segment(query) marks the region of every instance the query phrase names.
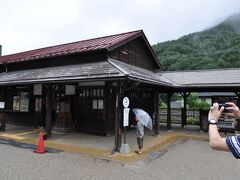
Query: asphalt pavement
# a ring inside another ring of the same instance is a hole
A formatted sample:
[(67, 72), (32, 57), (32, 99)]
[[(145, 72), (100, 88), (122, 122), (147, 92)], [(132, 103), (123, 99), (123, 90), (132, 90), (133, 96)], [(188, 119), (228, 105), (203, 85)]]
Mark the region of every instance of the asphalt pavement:
[(89, 156), (84, 154), (64, 152), (39, 154), (33, 153), (32, 149), (17, 147), (6, 144), (0, 144), (0, 159), (1, 163), (0, 170), (0, 180), (30, 180), (34, 179), (43, 180), (49, 179), (68, 180), (77, 180), (81, 179), (86, 180), (103, 180), (107, 179), (116, 180), (120, 179), (131, 180), (156, 180), (160, 179), (167, 180), (201, 180), (205, 179), (214, 180), (224, 180), (228, 179), (235, 180), (239, 179), (239, 173), (240, 168), (239, 164), (239, 160), (235, 160), (233, 156), (227, 152), (223, 152), (215, 151), (209, 148), (208, 141), (198, 139), (194, 139), (187, 137), (183, 137), (169, 144), (164, 145), (147, 154), (140, 159), (134, 161), (124, 162), (112, 160), (108, 160), (104, 158)]

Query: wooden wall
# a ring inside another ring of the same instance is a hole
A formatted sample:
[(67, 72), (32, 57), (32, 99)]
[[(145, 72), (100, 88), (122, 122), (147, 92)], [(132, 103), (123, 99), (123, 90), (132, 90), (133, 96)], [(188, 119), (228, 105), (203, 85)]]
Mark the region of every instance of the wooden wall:
[(141, 36), (138, 38), (124, 45), (117, 48), (110, 52), (110, 57), (115, 58), (113, 59), (118, 59), (123, 62), (139, 67), (151, 70), (154, 69), (159, 69), (159, 68), (147, 46)]

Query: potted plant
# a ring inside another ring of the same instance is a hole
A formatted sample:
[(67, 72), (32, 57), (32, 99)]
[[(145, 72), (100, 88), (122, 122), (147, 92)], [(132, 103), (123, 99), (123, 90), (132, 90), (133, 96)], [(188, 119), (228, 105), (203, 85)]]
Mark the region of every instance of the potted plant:
[(39, 132), (42, 132), (43, 136), (43, 140), (46, 140), (47, 138), (47, 134), (46, 130), (42, 127), (40, 127), (39, 130)]

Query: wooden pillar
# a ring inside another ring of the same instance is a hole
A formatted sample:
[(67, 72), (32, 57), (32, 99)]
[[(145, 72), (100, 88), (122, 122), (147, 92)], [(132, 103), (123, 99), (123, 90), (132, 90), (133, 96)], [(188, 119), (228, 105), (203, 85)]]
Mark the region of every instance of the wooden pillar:
[(53, 101), (53, 91), (52, 84), (47, 84), (47, 88), (46, 101), (46, 118), (45, 127), (47, 134), (48, 132), (48, 137), (51, 137), (52, 127), (53, 126), (52, 117)]
[(170, 105), (172, 94), (174, 93), (167, 93), (167, 130), (171, 130), (171, 103)]
[(184, 105), (183, 110), (183, 118), (184, 116), (182, 123), (182, 127), (184, 127), (184, 125), (187, 125), (187, 112), (186, 103), (187, 97), (186, 92), (183, 92)]
[[(4, 116), (5, 112), (4, 114), (4, 109), (2, 109), (0, 113), (0, 131), (5, 131), (6, 129), (6, 122)], [(2, 86), (2, 90), (1, 97), (2, 95), (1, 100), (1, 101), (6, 103), (5, 100), (5, 88), (6, 87)]]
[(118, 142), (117, 151), (120, 152), (120, 150), (122, 142), (122, 127), (123, 113), (122, 102), (123, 98), (123, 94), (122, 94), (120, 86), (119, 87), (119, 92), (118, 107), (118, 132), (117, 130), (118, 134)]
[(181, 118), (182, 120), (181, 124), (183, 128), (186, 124), (187, 126), (187, 97), (188, 97), (190, 93), (182, 92), (184, 93), (179, 93), (182, 95), (184, 102), (184, 106), (181, 112), (182, 112), (181, 116), (183, 117)]
[(203, 120), (202, 113), (203, 115), (202, 110), (202, 108), (200, 108), (199, 111), (199, 115), (200, 127), (200, 131), (203, 131)]
[(115, 128), (114, 132), (115, 136), (115, 144), (113, 149), (112, 152), (113, 153), (117, 151), (119, 152), (120, 151), (121, 143), (121, 136), (120, 119), (120, 88), (119, 83), (116, 89), (115, 88), (116, 92), (116, 96), (115, 109)]
[(158, 135), (159, 133), (159, 92), (156, 91), (155, 94), (155, 99), (154, 97), (155, 105), (155, 125), (154, 123), (155, 127), (154, 125), (154, 131), (155, 135)]

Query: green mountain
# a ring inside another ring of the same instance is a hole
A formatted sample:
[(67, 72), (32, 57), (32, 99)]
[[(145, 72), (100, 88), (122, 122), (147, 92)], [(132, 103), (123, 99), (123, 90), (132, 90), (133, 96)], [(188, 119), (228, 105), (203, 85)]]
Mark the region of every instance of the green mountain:
[(240, 67), (240, 13), (228, 18), (219, 24), (211, 28), (204, 31), (193, 33), (182, 37), (177, 40), (169, 41), (153, 45), (153, 48), (159, 60), (163, 66), (165, 70), (173, 71), (174, 70), (185, 70), (206, 69), (233, 68)]

